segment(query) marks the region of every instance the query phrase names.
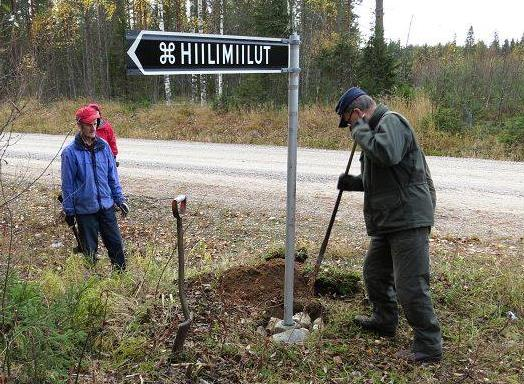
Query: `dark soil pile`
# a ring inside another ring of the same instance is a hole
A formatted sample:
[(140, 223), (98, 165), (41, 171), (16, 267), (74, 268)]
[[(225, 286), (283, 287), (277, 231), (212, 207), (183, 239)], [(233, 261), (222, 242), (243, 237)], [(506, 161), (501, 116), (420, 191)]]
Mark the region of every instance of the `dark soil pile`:
[[(263, 309), (274, 307), (278, 307), (283, 304), (284, 286), (285, 260), (279, 259), (273, 259), (257, 265), (249, 266), (239, 266), (228, 270), (219, 278), (217, 291), (226, 306), (248, 306)], [(300, 264), (295, 264), (294, 283), (294, 297), (295, 301), (302, 299), (312, 298), (308, 281), (305, 277)]]

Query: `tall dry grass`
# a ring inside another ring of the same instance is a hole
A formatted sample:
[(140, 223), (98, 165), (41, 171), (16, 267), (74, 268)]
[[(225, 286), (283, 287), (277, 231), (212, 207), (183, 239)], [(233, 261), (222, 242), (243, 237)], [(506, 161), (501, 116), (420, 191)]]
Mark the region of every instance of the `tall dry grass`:
[(435, 113), (436, 107), (427, 95), (420, 93), (412, 100), (408, 100), (398, 97), (389, 97), (382, 100), (390, 109), (398, 112), (405, 116), (410, 122), (416, 133), (419, 142), (426, 153), (430, 155), (445, 156), (470, 157), (517, 160), (522, 160), (522, 158), (515, 157), (516, 153), (509, 153), (502, 143), (498, 142), (495, 134), (488, 134), (479, 127), (473, 127), (459, 133), (451, 133), (439, 130), (430, 116)]
[[(287, 145), (287, 109), (247, 109), (224, 112), (215, 110), (209, 107), (185, 103), (177, 103), (173, 105), (156, 104), (148, 107), (133, 106), (117, 101), (100, 101), (103, 117), (107, 117), (114, 127), (118, 137), (157, 139), (168, 140), (185, 140), (224, 143), (235, 143), (269, 145)], [(417, 133), (418, 139), (427, 154), (434, 155), (461, 156), (503, 159), (513, 159), (502, 144), (498, 143), (495, 136), (483, 133), (476, 128), (456, 134), (440, 131), (429, 118), (436, 108), (425, 94), (419, 94), (410, 101), (397, 97), (391, 97), (381, 100), (392, 109), (401, 113), (409, 120)], [(335, 113), (333, 106), (317, 105), (306, 105), (300, 107), (299, 122), (299, 145), (305, 147), (329, 149), (347, 149), (351, 146), (347, 130), (338, 128), (338, 117)], [(34, 100), (29, 101), (22, 117), (18, 119), (14, 127), (14, 131), (55, 134), (64, 134), (70, 131), (76, 132), (74, 112), (81, 105), (86, 104), (88, 100), (61, 100), (45, 105)], [(0, 106), (0, 122), (4, 118), (8, 110), (6, 106)]]

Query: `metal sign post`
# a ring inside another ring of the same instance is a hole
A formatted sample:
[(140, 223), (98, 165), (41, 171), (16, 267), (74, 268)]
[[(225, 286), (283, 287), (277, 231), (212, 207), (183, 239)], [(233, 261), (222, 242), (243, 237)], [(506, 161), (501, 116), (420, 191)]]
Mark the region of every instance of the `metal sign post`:
[(295, 235), (296, 189), (299, 72), (299, 52), (300, 38), (295, 32), (287, 39), (222, 35), (215, 35), (141, 30), (126, 32), (126, 39), (128, 44), (127, 57), (127, 74), (138, 75), (208, 74), (247, 73), (288, 73), (289, 78), (288, 95), (288, 123), (287, 200), (285, 274), (284, 297), (284, 325), (293, 325), (293, 299)]
[(287, 208), (286, 231), (285, 275), (284, 300), (284, 325), (289, 326), (294, 324), (293, 317), (294, 262), (295, 254), (295, 223), (296, 201), (296, 175), (297, 153), (298, 110), (299, 90), (299, 49), (300, 39), (298, 35), (294, 33), (289, 37), (290, 53), (289, 66), (288, 70), (289, 74), (288, 97), (288, 150), (287, 173)]

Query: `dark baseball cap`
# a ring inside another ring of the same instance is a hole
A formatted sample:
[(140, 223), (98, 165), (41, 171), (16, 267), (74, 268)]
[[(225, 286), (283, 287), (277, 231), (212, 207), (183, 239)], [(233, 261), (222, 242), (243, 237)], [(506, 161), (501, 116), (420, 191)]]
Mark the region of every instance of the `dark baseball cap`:
[(339, 127), (346, 127), (350, 124), (343, 119), (343, 115), (346, 110), (351, 103), (359, 97), (363, 95), (367, 95), (367, 93), (358, 87), (351, 87), (341, 96), (336, 106), (335, 110), (341, 117), (340, 124), (339, 122)]

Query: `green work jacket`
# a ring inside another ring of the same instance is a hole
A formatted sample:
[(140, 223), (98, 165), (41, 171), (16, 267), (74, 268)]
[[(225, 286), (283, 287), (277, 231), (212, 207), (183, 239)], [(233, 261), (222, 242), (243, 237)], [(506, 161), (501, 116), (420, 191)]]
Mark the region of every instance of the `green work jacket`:
[(388, 110), (387, 107), (379, 105), (367, 123), (361, 119), (356, 123), (351, 133), (354, 140), (358, 143), (362, 150), (360, 158), (362, 190), (364, 194), (364, 215), (367, 231), (370, 236), (380, 235), (407, 229), (432, 226), (434, 222), (434, 212), (436, 204), (436, 195), (430, 172), (423, 153), (417, 142), (412, 128), (407, 120), (399, 114)]

